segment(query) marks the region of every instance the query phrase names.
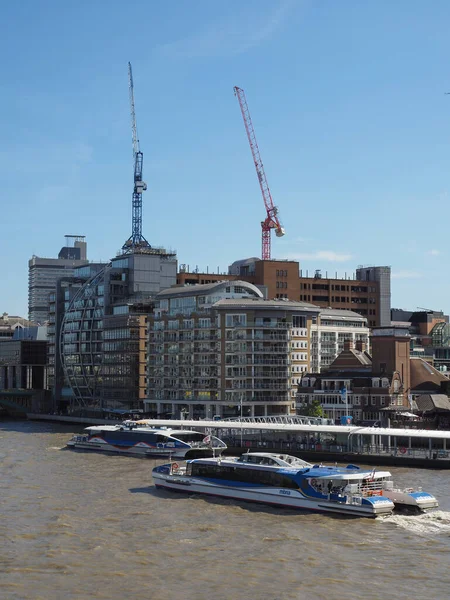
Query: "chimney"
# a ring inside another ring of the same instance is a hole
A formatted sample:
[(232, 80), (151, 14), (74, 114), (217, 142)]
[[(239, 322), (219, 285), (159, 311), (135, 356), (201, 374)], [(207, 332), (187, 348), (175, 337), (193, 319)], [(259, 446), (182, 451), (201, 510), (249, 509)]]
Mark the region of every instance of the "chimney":
[(344, 343), (344, 351), (347, 350), (351, 350), (355, 347), (354, 346), (353, 340), (345, 340)]
[(360, 352), (365, 352), (367, 348), (366, 344), (365, 342), (361, 340), (357, 340), (355, 344), (355, 349), (359, 351)]

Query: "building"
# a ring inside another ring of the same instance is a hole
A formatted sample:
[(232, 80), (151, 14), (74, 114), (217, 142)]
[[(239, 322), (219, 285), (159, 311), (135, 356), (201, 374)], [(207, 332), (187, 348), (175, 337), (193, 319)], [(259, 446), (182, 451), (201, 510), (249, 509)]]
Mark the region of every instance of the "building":
[(327, 369), (340, 353), (343, 351), (345, 341), (352, 341), (355, 347), (358, 342), (363, 342), (365, 348), (369, 348), (369, 341), (370, 331), (367, 325), (367, 318), (364, 317), (353, 311), (338, 309), (321, 309), (317, 319), (313, 318), (311, 326), (311, 371), (315, 373), (320, 373), (323, 369)]
[(411, 338), (410, 351), (412, 356), (422, 358), (440, 371), (450, 377), (450, 331), (449, 316), (440, 311), (436, 311), (428, 309), (422, 309), (415, 311), (409, 311), (401, 309), (391, 309), (391, 321), (393, 325), (407, 327)]
[(121, 410), (134, 410), (142, 408), (145, 395), (146, 375), (146, 316), (153, 308), (153, 299), (160, 290), (176, 284), (177, 263), (176, 254), (159, 247), (143, 246), (128, 249), (114, 258), (107, 265), (91, 264), (75, 269), (73, 277), (60, 280), (57, 293), (52, 297), (51, 320), (54, 352), (50, 347), (50, 354), (54, 362), (54, 371), (51, 376), (55, 388), (55, 401), (72, 413), (95, 415), (102, 411)]
[(8, 315), (5, 311), (0, 317), (0, 341), (4, 339), (12, 339), (16, 331), (19, 330), (28, 328), (36, 324), (31, 321), (19, 316)]
[(77, 342), (86, 344), (79, 349), (93, 352), (89, 358), (89, 363), (100, 362), (98, 356), (102, 351), (101, 318), (103, 314), (103, 307), (98, 306), (94, 307), (94, 301), (91, 297), (88, 302), (89, 306), (84, 306), (84, 301), (80, 302), (79, 306), (87, 309), (82, 320), (79, 312), (80, 320), (75, 324), (67, 325), (62, 335), (62, 324), (66, 313), (80, 294), (83, 287), (90, 281), (94, 280), (106, 267), (106, 263), (89, 263), (89, 264), (75, 268), (71, 276), (62, 277), (57, 280), (54, 291), (49, 294), (49, 313), (47, 330), (48, 348), (48, 385), (53, 394), (54, 404), (55, 409), (65, 413), (75, 402), (74, 392), (64, 374), (62, 358), (63, 354), (62, 349), (64, 343), (64, 353), (78, 348)]
[(387, 326), (391, 324), (390, 310), (391, 295), (390, 290), (390, 267), (359, 267), (353, 277), (337, 278), (328, 277), (328, 272), (324, 277), (318, 269), (312, 277), (299, 270), (299, 262), (292, 260), (264, 260), (255, 257), (236, 261), (230, 266), (227, 276), (211, 273), (190, 272), (185, 268), (178, 273), (177, 282), (182, 285), (187, 284), (208, 283), (224, 279), (233, 280), (240, 279), (250, 282), (264, 290), (267, 297), (273, 299), (280, 298), (311, 303), (321, 307), (353, 311), (366, 318), (369, 327)]
[(50, 395), (47, 391), (47, 345), (44, 328), (33, 327), (31, 328), (17, 329), (13, 338), (0, 340), (0, 407), (6, 408), (12, 414), (32, 412), (50, 407)]
[(266, 300), (261, 290), (251, 283), (241, 280), (227, 280), (208, 284), (177, 286), (159, 293), (154, 315), (148, 318), (148, 397), (145, 402), (145, 410), (155, 415), (174, 415), (187, 414), (191, 417), (228, 417), (241, 415), (260, 416), (276, 414), (289, 414), (294, 411), (296, 391), (302, 374), (308, 370), (310, 362), (309, 332), (313, 318), (317, 318), (320, 309), (310, 304), (285, 300)]
[[(366, 285), (374, 291), (375, 283), (377, 288), (378, 306), (377, 319), (371, 319), (375, 321), (374, 326), (385, 327), (391, 325), (391, 318), (390, 314), (391, 306), (391, 266), (361, 266), (356, 269), (356, 279), (360, 282), (360, 286), (364, 288)], [(371, 313), (369, 312), (369, 326), (370, 324), (370, 315), (374, 316), (373, 308)]]
[(78, 236), (66, 235), (66, 246), (62, 247), (57, 258), (42, 258), (34, 255), (29, 261), (28, 266), (28, 316), (30, 320), (43, 325), (48, 319), (48, 298), (50, 293), (54, 290), (57, 280), (61, 277), (72, 275), (76, 267), (87, 264), (87, 245), (84, 236)]
[(299, 411), (318, 399), (327, 417), (337, 420), (350, 416), (357, 422), (366, 421), (374, 422), (385, 420), (390, 412), (394, 413), (410, 410), (411, 377), (410, 372), (410, 340), (408, 330), (401, 327), (381, 328), (372, 330), (372, 355), (361, 340), (355, 344), (350, 340), (346, 341), (343, 350), (325, 371), (319, 373), (305, 373), (298, 388), (297, 407)]

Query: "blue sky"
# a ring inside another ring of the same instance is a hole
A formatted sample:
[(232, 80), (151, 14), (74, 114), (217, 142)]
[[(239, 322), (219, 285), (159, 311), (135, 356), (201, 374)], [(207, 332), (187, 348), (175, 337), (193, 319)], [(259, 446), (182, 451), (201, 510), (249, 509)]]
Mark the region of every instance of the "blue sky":
[(132, 153), (128, 95), (127, 61), (133, 65), (138, 128), (148, 189), (144, 196), (143, 231), (150, 243), (177, 250), (179, 262), (201, 270), (225, 271), (234, 259), (260, 255), (263, 204), (233, 85), (245, 90), (270, 188), (287, 233), (283, 239), (272, 237), (273, 258), (298, 258), (304, 271), (343, 275), (353, 273), (358, 264), (392, 265), (392, 306), (413, 309), (419, 306), (450, 311), (447, 232), (448, 226), (450, 131), (450, 89), (449, 39), (450, 1), (384, 0), (361, 2), (354, 0), (258, 0), (86, 1), (26, 0), (2, 5), (0, 103), (0, 166), (2, 283), (0, 289), (0, 312), (27, 315), (27, 260), (33, 255), (56, 257), (66, 234), (86, 235), (90, 260), (106, 260), (114, 256), (131, 232)]

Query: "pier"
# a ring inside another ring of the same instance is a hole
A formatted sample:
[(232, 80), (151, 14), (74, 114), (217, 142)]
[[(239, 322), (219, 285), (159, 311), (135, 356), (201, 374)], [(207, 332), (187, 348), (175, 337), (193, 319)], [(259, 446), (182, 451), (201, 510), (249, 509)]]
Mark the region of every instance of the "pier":
[[(314, 461), (362, 462), (368, 464), (421, 467), (440, 469), (450, 469), (450, 431), (369, 427), (362, 427), (350, 425), (317, 424), (324, 420), (292, 416), (294, 417), (270, 417), (223, 420), (193, 420), (143, 419), (151, 427), (183, 428), (194, 429), (208, 434), (213, 433), (225, 441), (229, 447), (227, 453), (240, 453), (244, 451), (266, 451), (287, 453)], [(119, 422), (109, 420), (55, 415), (31, 414), (26, 415), (30, 419), (72, 424), (114, 424)]]

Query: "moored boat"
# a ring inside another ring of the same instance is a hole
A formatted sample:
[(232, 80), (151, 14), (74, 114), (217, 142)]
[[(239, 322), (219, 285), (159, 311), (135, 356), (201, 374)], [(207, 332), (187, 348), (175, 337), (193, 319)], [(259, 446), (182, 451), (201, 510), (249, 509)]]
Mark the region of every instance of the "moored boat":
[(93, 450), (145, 456), (153, 458), (159, 458), (170, 457), (178, 459), (218, 455), (227, 447), (225, 443), (217, 437), (188, 429), (179, 430), (164, 428), (150, 428), (143, 423), (127, 421), (121, 424), (92, 426), (85, 428), (82, 434), (73, 436), (66, 446), (86, 450)]
[[(365, 484), (372, 475), (371, 471), (363, 471), (351, 465), (345, 468), (310, 464), (296, 457), (280, 454), (250, 452), (238, 457), (218, 457), (187, 460), (185, 464), (171, 463), (158, 466), (153, 469), (152, 474), (156, 488), (192, 493), (196, 493), (287, 507), (297, 509), (355, 516), (372, 517), (391, 514), (394, 508), (394, 501), (382, 494), (365, 491)], [(379, 472), (380, 478), (389, 479), (390, 472)]]

